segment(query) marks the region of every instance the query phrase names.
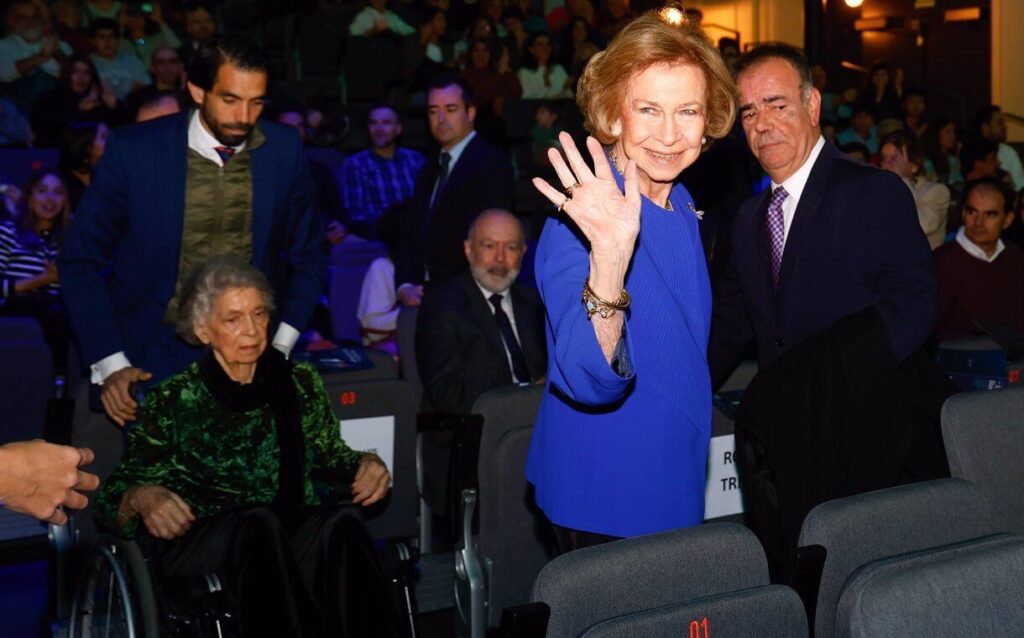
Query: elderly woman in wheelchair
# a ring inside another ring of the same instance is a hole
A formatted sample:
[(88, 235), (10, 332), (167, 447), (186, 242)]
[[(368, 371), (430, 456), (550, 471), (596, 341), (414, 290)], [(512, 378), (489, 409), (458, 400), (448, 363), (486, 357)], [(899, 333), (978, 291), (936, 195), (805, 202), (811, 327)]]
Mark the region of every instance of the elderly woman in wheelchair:
[[(125, 537), (138, 536), (141, 544), (151, 546), (160, 580), (187, 584), (212, 571), (219, 575), (240, 636), (390, 635), (396, 622), (370, 539), (354, 507), (322, 504), (344, 502), (368, 507), (383, 498), (390, 488), (390, 473), (377, 455), (355, 452), (343, 442), (321, 378), (309, 364), (292, 365), (277, 349), (267, 347), (267, 330), (274, 307), (269, 285), (263, 274), (240, 259), (226, 256), (213, 258), (198, 268), (183, 288), (178, 329), (185, 338), (208, 346), (200, 361), (147, 390), (135, 425), (128, 431), (126, 456), (99, 493), (95, 507), (98, 521)], [(348, 486), (338, 479), (355, 475)]]

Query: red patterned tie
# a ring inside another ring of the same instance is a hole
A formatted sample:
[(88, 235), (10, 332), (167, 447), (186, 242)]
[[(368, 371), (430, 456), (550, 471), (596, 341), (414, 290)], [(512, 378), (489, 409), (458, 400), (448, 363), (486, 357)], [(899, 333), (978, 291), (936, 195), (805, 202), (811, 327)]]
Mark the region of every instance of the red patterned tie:
[(221, 158), (223, 163), (226, 164), (233, 156), (237, 152), (234, 148), (222, 146), (218, 146), (214, 148), (218, 154)]

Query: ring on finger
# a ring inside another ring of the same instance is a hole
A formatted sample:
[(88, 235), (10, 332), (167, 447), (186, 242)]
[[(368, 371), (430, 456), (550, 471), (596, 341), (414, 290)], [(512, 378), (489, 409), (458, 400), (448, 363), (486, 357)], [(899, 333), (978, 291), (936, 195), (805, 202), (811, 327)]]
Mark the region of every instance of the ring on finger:
[(557, 212), (561, 213), (564, 212), (564, 208), (566, 204), (570, 201), (571, 197), (566, 197), (562, 202), (557, 208)]
[(573, 184), (564, 188), (563, 191), (567, 198), (572, 198), (574, 191), (583, 185), (579, 181)]

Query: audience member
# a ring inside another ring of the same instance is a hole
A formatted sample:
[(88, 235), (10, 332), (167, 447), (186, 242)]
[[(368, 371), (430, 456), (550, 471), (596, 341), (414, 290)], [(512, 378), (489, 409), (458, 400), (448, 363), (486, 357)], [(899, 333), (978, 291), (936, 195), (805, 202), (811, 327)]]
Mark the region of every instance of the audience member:
[(153, 83), (132, 92), (125, 100), (127, 109), (137, 118), (138, 111), (143, 103), (152, 103), (155, 98), (169, 94), (174, 96), (181, 110), (191, 107), (191, 101), (185, 92), (186, 80), (186, 75), (184, 67), (178, 48), (167, 45), (162, 45), (153, 48), (150, 59), (149, 68)]
[(84, 23), (83, 8), (80, 0), (57, 0), (50, 5), (53, 16), (57, 36), (71, 47), (74, 53), (87, 57), (91, 51), (91, 44), (88, 31)]
[(871, 67), (866, 84), (858, 100), (868, 105), (876, 122), (890, 118), (901, 119), (903, 115), (901, 105), (902, 90), (901, 85), (902, 70), (897, 70), (894, 78), (887, 64), (879, 61)]
[(904, 126), (901, 120), (893, 118), (888, 118), (878, 122), (876, 129), (876, 134), (878, 139), (880, 140), (893, 133), (904, 131)]
[(18, 110), (15, 105), (6, 99), (0, 98), (0, 147), (7, 146), (28, 146), (32, 139), (32, 131), (28, 121)]
[(511, 163), (505, 152), (485, 142), (473, 131), (476, 112), (473, 95), (465, 81), (453, 76), (442, 76), (434, 79), (427, 92), (427, 111), (431, 135), (440, 146), (438, 156), (431, 159), (420, 173), (408, 208), (396, 270), (396, 282), (401, 283), (398, 296), (406, 305), (414, 305), (422, 295), (424, 282), (443, 283), (461, 274), (468, 267), (461, 249), (472, 220), (482, 211), (491, 208), (511, 209), (514, 197), (514, 181)]
[(84, 19), (87, 26), (91, 27), (97, 20), (112, 20), (116, 21), (121, 18), (124, 6), (122, 2), (115, 0), (85, 0), (84, 5)]
[(860, 102), (853, 106), (853, 111), (851, 119), (851, 127), (836, 134), (836, 140), (841, 144), (852, 142), (857, 142), (866, 146), (872, 155), (878, 153), (878, 133), (872, 107), (868, 103)]
[(1024, 255), (1018, 247), (1000, 240), (1000, 235), (1014, 222), (1013, 195), (1007, 185), (991, 176), (968, 182), (962, 212), (964, 223), (956, 232), (956, 239), (935, 251), (935, 269), (939, 282), (939, 320), (934, 333), (938, 340), (984, 334), (984, 328), (991, 325), (1007, 325), (1024, 332)]
[(563, 130), (557, 123), (559, 116), (554, 104), (547, 102), (541, 102), (535, 109), (535, 123), (530, 132), (531, 136), (532, 156), (536, 167), (550, 166), (550, 160), (547, 154), (550, 148), (560, 149), (559, 135)]
[[(152, 54), (157, 50), (163, 47), (177, 49), (181, 47), (181, 42), (164, 20), (160, 1), (143, 4), (128, 3), (124, 17), (124, 34), (138, 58), (148, 67), (152, 67)], [(151, 8), (149, 13), (145, 12), (147, 6)]]
[(268, 344), (268, 330), (274, 306), (271, 285), (262, 273), (240, 257), (223, 255), (206, 262), (191, 275), (183, 293), (177, 328), (185, 340), (205, 346), (202, 358), (150, 390), (135, 425), (127, 434), (125, 456), (97, 495), (94, 512), (100, 525), (124, 537), (151, 537), (163, 581), (195, 582), (211, 570), (220, 575), (225, 595), (223, 603), (236, 619), (239, 636), (398, 636), (397, 622), (368, 533), (355, 510), (377, 503), (390, 489), (390, 473), (378, 455), (352, 450), (338, 434), (338, 421), (318, 372), (309, 364), (294, 365)]
[(495, 64), (501, 59), (504, 46), (497, 35), (497, 25), (489, 17), (481, 16), (473, 21), (463, 36), (454, 46), (454, 52), (457, 67), (463, 69), (469, 65), (468, 55), (471, 43), (481, 39), (487, 42), (491, 49), (491, 58)]
[(202, 353), (179, 339), (173, 329), (184, 279), (201, 261), (225, 253), (241, 256), (266, 273), (281, 299), (280, 323), (273, 340), (274, 347), (286, 353), (292, 349), (323, 289), (326, 265), (323, 224), (313, 205), (313, 188), (298, 136), (290, 128), (259, 120), (267, 89), (267, 63), (259, 45), (245, 36), (220, 36), (206, 41), (195, 54), (187, 87), (198, 108), (191, 113), (162, 118), (115, 132), (77, 212), (59, 261), (65, 298), (93, 384), (101, 384), (100, 399), (107, 414), (121, 425), (135, 416), (137, 406), (127, 390), (131, 383), (165, 378), (196, 360)]
[(518, 8), (508, 7), (502, 14), (502, 23), (508, 35), (502, 40), (508, 56), (508, 65), (510, 69), (517, 69), (521, 66), (523, 54), (529, 34), (526, 28), (523, 14)]
[(397, 110), (391, 105), (381, 104), (372, 108), (369, 113), (368, 132), (372, 146), (347, 158), (337, 171), (337, 179), (340, 189), (345, 220), (351, 232), (366, 239), (376, 237), (375, 227), (382, 215), (405, 205), (412, 196), (418, 178), (427, 160), (418, 152), (398, 145), (402, 127)]
[(406, 36), (416, 34), (416, 29), (409, 25), (395, 13), (387, 9), (388, 0), (369, 0), (369, 4), (356, 15), (349, 27), (350, 34), (354, 36), (370, 36), (388, 32), (401, 36)]
[(33, 105), (31, 119), (36, 145), (42, 147), (58, 147), (65, 131), (71, 123), (86, 122), (103, 123), (109, 126), (119, 124), (123, 119), (123, 109), (120, 101), (108, 83), (101, 81), (90, 58), (74, 54), (68, 58), (68, 63), (57, 86), (44, 94)]
[(190, 65), (194, 54), (202, 44), (215, 35), (217, 31), (213, 7), (204, 0), (192, 0), (184, 4), (186, 42), (182, 45), (181, 56), (188, 67)]
[(0, 40), (0, 84), (0, 93), (14, 104), (20, 112), (28, 113), (37, 97), (54, 86), (61, 73), (61, 66), (66, 56), (72, 53), (72, 48), (53, 34), (46, 32), (42, 9), (32, 0), (15, 0), (8, 7), (6, 13), (7, 35)]
[(67, 316), (60, 295), (56, 261), (70, 217), (70, 207), (63, 179), (54, 171), (45, 170), (34, 175), (23, 191), (23, 210), (17, 223), (0, 223), (0, 306), (0, 313), (9, 316), (28, 316), (37, 320), (51, 349), (56, 374), (66, 375), (70, 333)]
[(926, 157), (925, 164), (926, 176), (933, 181), (937, 181), (953, 188), (960, 186), (964, 181), (960, 156), (960, 145), (957, 139), (956, 126), (950, 119), (941, 119), (931, 122), (922, 139), (924, 149)]
[(473, 40), (466, 69), (462, 72), (462, 77), (471, 89), (477, 111), (475, 122), (475, 128), (485, 139), (499, 146), (504, 146), (506, 141), (504, 115), (504, 105), (506, 100), (519, 97), (522, 92), (517, 76), (509, 69), (507, 52), (497, 61), (492, 58), (493, 50), (486, 39)]
[(1014, 192), (1024, 188), (1024, 171), (1019, 154), (1012, 146), (1006, 144), (1007, 132), (1005, 117), (998, 105), (989, 105), (979, 111), (976, 116), (974, 122), (975, 134), (998, 144), (998, 150), (997, 154), (1000, 168), (1009, 174)]
[(859, 142), (846, 142), (848, 143), (838, 145), (838, 149), (847, 156), (863, 164), (870, 164), (871, 157), (871, 153), (867, 146)]
[(937, 249), (934, 254), (935, 269), (939, 284), (939, 316), (935, 334), (940, 341), (952, 338), (985, 333), (984, 327), (997, 324), (1008, 325), (1024, 333), (1024, 253), (1016, 246), (1001, 239), (1000, 234), (1011, 226), (1015, 215), (1012, 209), (1013, 193), (1000, 181), (991, 176), (967, 183), (962, 210), (963, 225), (957, 232), (955, 240)]
[(109, 130), (103, 122), (79, 122), (69, 124), (62, 135), (59, 166), (62, 172), (72, 212), (77, 210), (82, 197), (90, 184), (93, 170), (104, 154)]
[(984, 138), (980, 137), (970, 140), (963, 148), (961, 154), (964, 179), (969, 182), (986, 177), (995, 177), (999, 174), (1000, 165), (998, 157), (998, 143)]
[(131, 45), (117, 36), (118, 30), (116, 21), (101, 17), (93, 22), (90, 29), (93, 47), (91, 58), (101, 80), (109, 85), (119, 100), (123, 100), (133, 91), (152, 83), (145, 66), (131, 49)]
[(571, 20), (567, 29), (563, 34), (561, 50), (563, 65), (570, 77), (568, 84), (569, 88), (574, 88), (589, 60), (599, 49), (595, 43), (591, 27), (584, 18), (576, 17)]
[(929, 122), (926, 113), (926, 97), (923, 89), (912, 87), (904, 91), (902, 102), (904, 115), (903, 122), (906, 131), (907, 131), (920, 141), (928, 128)]
[(146, 99), (139, 103), (135, 113), (134, 121), (138, 123), (145, 122), (165, 116), (180, 113), (182, 110), (180, 96), (177, 91), (162, 91), (151, 95)]
[(377, 258), (371, 262), (362, 282), (356, 316), (360, 321), (363, 345), (385, 351), (397, 358), (399, 354), (397, 336), (397, 327), (398, 315), (402, 306), (398, 299), (395, 284), (395, 255), (400, 234), (399, 215), (389, 213), (379, 219), (376, 226), (378, 238), (384, 242), (387, 247), (387, 255)]
[(599, 15), (597, 22), (597, 29), (600, 35), (605, 41), (609, 41), (630, 22), (637, 16), (631, 11), (629, 0), (607, 0), (604, 4), (604, 8)]
[(423, 55), (425, 59), (440, 67), (447, 67), (453, 64), (453, 52), (450, 46), (444, 39), (447, 29), (447, 18), (445, 12), (439, 9), (433, 9), (423, 13), (420, 24), (420, 43), (424, 50)]
[(564, 67), (557, 63), (552, 63), (552, 39), (547, 33), (539, 32), (531, 35), (527, 42), (527, 47), (522, 66), (517, 72), (524, 99), (548, 99), (571, 98), (573, 94), (569, 76)]
[(946, 224), (950, 202), (950, 189), (943, 184), (931, 182), (925, 177), (923, 169), (924, 157), (920, 146), (916, 139), (902, 132), (896, 132), (883, 137), (880, 150), (880, 167), (899, 175), (910, 189), (914, 197), (919, 222), (932, 250), (944, 243), (946, 231)]
[[(842, 102), (841, 96), (833, 92), (828, 92), (827, 87), (828, 75), (824, 68), (819, 65), (814, 65), (811, 69), (813, 87), (818, 90), (822, 97), (822, 108), (821, 119), (823, 127), (826, 122), (831, 123), (835, 123), (839, 118), (839, 108)], [(735, 56), (738, 60), (739, 54), (737, 49)]]
[[(947, 470), (936, 423), (928, 418), (951, 392), (947, 386), (933, 388), (930, 380), (943, 378), (920, 348), (933, 328), (938, 298), (928, 244), (919, 226), (911, 193), (896, 175), (848, 160), (820, 137), (820, 94), (812, 85), (810, 69), (799, 51), (787, 45), (764, 45), (746, 53), (737, 66), (740, 118), (752, 153), (771, 178), (771, 187), (742, 206), (734, 223), (732, 261), (716, 287), (709, 358), (714, 386), (720, 386), (751, 341), (757, 340), (760, 371), (745, 392), (736, 421), (736, 449), (748, 523), (764, 544), (775, 579), (786, 582), (793, 576), (797, 538), (805, 514), (818, 503), (859, 492), (939, 476)], [(922, 412), (890, 388), (907, 383), (920, 391)]]
[(517, 9), (523, 17), (523, 25), (527, 34), (547, 30), (547, 25), (542, 15), (539, 15), (535, 9), (533, 0), (512, 0), (511, 6)]
[(0, 497), (5, 509), (27, 515), (42, 521), (63, 526), (67, 521), (67, 515), (61, 508), (81, 509), (87, 506), (88, 498), (80, 492), (95, 490), (99, 485), (98, 476), (78, 469), (90, 465), (94, 459), (94, 453), (88, 448), (77, 448), (51, 444), (40, 440), (9, 443), (0, 447)]
[(323, 161), (319, 161), (308, 152), (310, 133), (310, 129), (305, 114), (299, 105), (279, 111), (274, 119), (279, 123), (294, 128), (303, 142), (306, 152), (309, 171), (314, 184), (315, 192), (315, 206), (325, 219), (331, 219), (327, 228), (327, 237), (329, 242), (333, 244), (344, 239), (344, 234), (335, 242), (333, 238), (331, 226), (339, 223), (335, 220), (341, 216), (342, 208), (340, 189), (335, 177), (333, 168)]
[(542, 305), (534, 289), (515, 282), (521, 269), (526, 246), (522, 224), (509, 211), (491, 208), (476, 217), (464, 242), (463, 253), (469, 264), (469, 271), (432, 289), (425, 297), (418, 315), (416, 337), (416, 357), (429, 406), (436, 411), (468, 415), (475, 400), (486, 391), (505, 385), (539, 382), (544, 380), (546, 361)]

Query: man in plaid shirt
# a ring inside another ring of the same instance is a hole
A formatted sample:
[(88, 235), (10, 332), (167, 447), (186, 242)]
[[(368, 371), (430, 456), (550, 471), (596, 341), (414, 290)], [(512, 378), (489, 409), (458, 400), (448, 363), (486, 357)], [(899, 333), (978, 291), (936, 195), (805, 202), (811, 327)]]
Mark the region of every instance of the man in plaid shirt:
[(343, 206), (349, 225), (349, 231), (364, 238), (376, 238), (375, 222), (383, 213), (409, 199), (412, 194), (417, 175), (425, 164), (425, 158), (418, 152), (397, 146), (397, 139), (402, 130), (398, 114), (394, 108), (388, 105), (378, 105), (369, 112), (369, 134), (372, 147), (350, 157), (341, 165), (338, 176)]

